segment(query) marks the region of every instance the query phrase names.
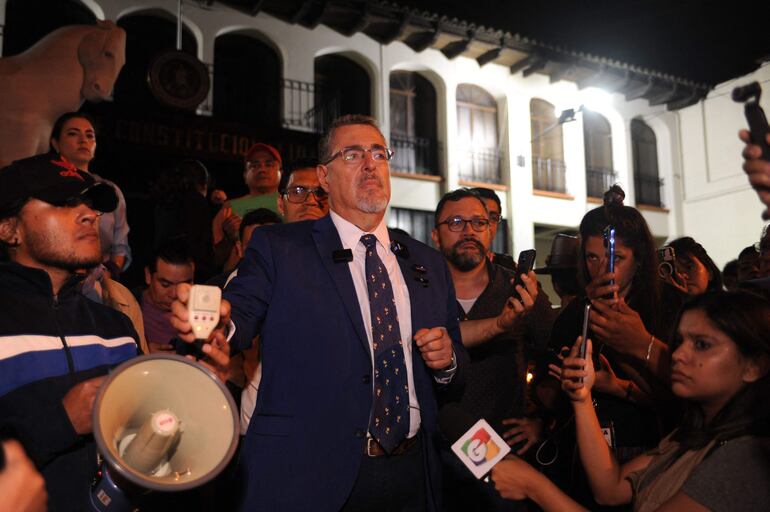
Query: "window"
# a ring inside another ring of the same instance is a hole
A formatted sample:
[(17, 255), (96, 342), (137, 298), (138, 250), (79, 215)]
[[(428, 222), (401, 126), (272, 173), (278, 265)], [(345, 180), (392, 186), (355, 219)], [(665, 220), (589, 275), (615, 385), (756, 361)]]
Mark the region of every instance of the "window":
[(458, 144), (460, 152), (460, 178), (465, 180), (492, 183), (502, 183), (500, 164), (501, 156), (498, 143), (497, 104), (494, 98), (480, 87), (468, 84), (459, 84), (456, 97), (457, 106)]
[(437, 163), (438, 146), (436, 138), (436, 95), (433, 87), (428, 80), (414, 72), (397, 71), (390, 74), (390, 121), (391, 129), (390, 144), (395, 153), (391, 165), (392, 170), (411, 173), (435, 175), (440, 174)]
[(280, 94), (281, 64), (277, 53), (266, 44), (247, 34), (230, 33), (216, 37), (214, 49), (213, 116), (220, 120), (238, 122), (251, 126), (258, 125), (262, 129), (276, 129), (280, 122)]
[(632, 151), (636, 203), (661, 207), (661, 189), (662, 181), (659, 177), (656, 138), (652, 129), (640, 119), (632, 119), (631, 124)]
[(341, 55), (332, 54), (317, 57), (314, 64), (315, 74), (315, 114), (317, 131), (323, 132), (330, 122), (338, 116), (348, 114), (371, 114), (371, 86), (369, 76), (365, 69), (351, 59)]
[(433, 245), (431, 235), (432, 230), (434, 226), (434, 212), (402, 208), (392, 207), (390, 210), (388, 226), (392, 228), (398, 228), (404, 230), (413, 238), (431, 246)]
[(614, 183), (615, 175), (613, 168), (612, 153), (612, 139), (610, 125), (605, 117), (597, 113), (587, 110), (583, 110), (583, 118), (587, 187), (587, 196), (601, 198), (606, 190)]
[(553, 105), (543, 100), (535, 98), (530, 101), (532, 160), (533, 183), (534, 189), (566, 193), (566, 169), (563, 152), (563, 133), (561, 124), (555, 114)]

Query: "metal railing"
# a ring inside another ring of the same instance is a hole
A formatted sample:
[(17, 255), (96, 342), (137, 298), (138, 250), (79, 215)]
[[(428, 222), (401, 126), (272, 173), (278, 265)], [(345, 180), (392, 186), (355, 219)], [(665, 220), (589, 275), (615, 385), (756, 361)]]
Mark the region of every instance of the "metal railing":
[(427, 175), (440, 175), (437, 162), (438, 146), (437, 141), (427, 138), (391, 133), (390, 142), (394, 155), (390, 165), (392, 170), (407, 173)]
[(497, 184), (502, 183), (501, 170), (501, 166), (502, 152), (496, 148), (473, 148), (466, 151), (462, 151), (459, 156), (459, 178), (463, 180)]
[(539, 190), (566, 193), (566, 166), (564, 161), (556, 159), (548, 159), (537, 157), (532, 157), (533, 185), (534, 189)]
[(639, 204), (662, 207), (661, 198), (661, 188), (663, 184), (663, 180), (654, 176), (637, 175), (634, 176), (635, 188), (636, 203)]
[(322, 133), (332, 120), (339, 116), (339, 100), (337, 96), (327, 97), (321, 87), (313, 83), (283, 78), (282, 82), (284, 102), (283, 125), (286, 128)]
[(587, 192), (587, 196), (590, 197), (603, 198), (604, 194), (614, 183), (616, 174), (612, 169), (600, 168), (586, 168)]

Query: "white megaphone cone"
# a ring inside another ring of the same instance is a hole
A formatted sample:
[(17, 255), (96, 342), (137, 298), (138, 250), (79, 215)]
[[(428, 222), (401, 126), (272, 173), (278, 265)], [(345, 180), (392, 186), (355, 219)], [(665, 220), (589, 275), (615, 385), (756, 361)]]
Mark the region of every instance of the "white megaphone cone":
[(119, 512), (132, 510), (131, 493), (145, 493), (149, 490), (169, 492), (188, 490), (204, 484), (216, 477), (228, 464), (236, 449), (239, 431), (238, 412), (229, 391), (210, 370), (195, 362), (176, 355), (158, 354), (138, 357), (122, 364), (113, 371), (102, 386), (94, 403), (93, 430), (98, 449), (104, 460), (99, 477), (93, 487), (91, 499), (95, 511)]

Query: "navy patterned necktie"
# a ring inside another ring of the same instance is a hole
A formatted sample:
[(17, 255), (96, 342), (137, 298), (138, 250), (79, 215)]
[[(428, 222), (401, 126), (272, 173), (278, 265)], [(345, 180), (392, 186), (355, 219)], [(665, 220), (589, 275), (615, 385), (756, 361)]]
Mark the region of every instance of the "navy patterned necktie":
[(409, 400), (407, 375), (401, 336), (393, 290), (385, 267), (376, 250), (376, 237), (370, 233), (360, 239), (366, 248), (365, 269), (371, 316), (374, 363), (374, 400), (370, 431), (372, 435), (388, 454), (409, 434)]

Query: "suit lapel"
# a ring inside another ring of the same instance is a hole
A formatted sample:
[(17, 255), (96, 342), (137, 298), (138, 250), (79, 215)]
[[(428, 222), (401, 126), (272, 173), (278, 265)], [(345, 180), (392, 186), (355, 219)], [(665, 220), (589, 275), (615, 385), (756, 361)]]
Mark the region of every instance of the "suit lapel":
[(371, 353), (368, 340), (365, 331), (361, 311), (349, 267), (349, 263), (345, 261), (335, 262), (333, 258), (333, 252), (343, 249), (341, 241), (329, 214), (315, 222), (313, 233), (313, 238), (321, 260), (332, 280), (349, 316), (357, 334), (367, 353)]

